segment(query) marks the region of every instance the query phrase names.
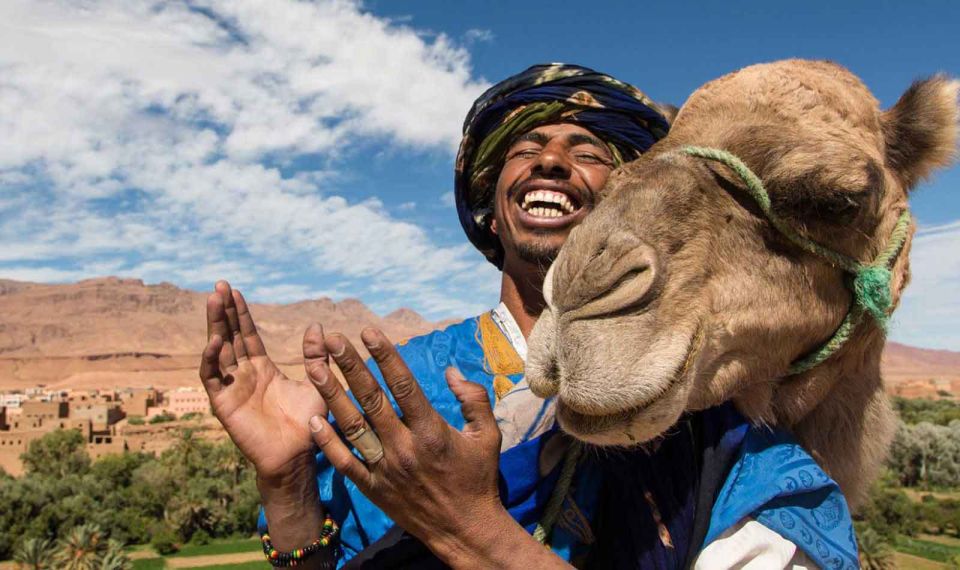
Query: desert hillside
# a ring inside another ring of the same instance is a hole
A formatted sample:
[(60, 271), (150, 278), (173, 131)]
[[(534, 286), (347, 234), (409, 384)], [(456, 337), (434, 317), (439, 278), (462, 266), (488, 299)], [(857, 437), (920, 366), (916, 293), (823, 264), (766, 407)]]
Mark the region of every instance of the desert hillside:
[[(205, 314), (206, 293), (181, 289), (168, 283), (145, 285), (141, 280), (106, 277), (62, 285), (35, 284), (0, 279), (0, 391), (45, 384), (49, 387), (100, 388), (135, 386), (170, 387), (195, 384), (198, 355), (206, 341)], [(300, 349), (303, 331), (310, 322), (321, 322), (327, 330), (342, 332), (356, 342), (363, 327), (377, 326), (396, 342), (438, 327), (410, 309), (401, 309), (381, 318), (355, 298), (336, 302), (326, 298), (288, 304), (251, 304), (251, 310), (271, 356), (293, 374), (302, 377)]]
[[(205, 342), (205, 293), (182, 289), (168, 283), (147, 286), (140, 280), (107, 277), (60, 285), (52, 285), (0, 280), (0, 391), (45, 384), (49, 387), (102, 388), (137, 386), (170, 387), (196, 385), (197, 357)], [(360, 300), (349, 299), (338, 302), (325, 298), (288, 304), (254, 304), (250, 307), (272, 357), (291, 375), (302, 376), (300, 349), (303, 330), (310, 322), (321, 321), (327, 330), (343, 332), (356, 342), (360, 331), (368, 325), (380, 327), (394, 341), (424, 333), (446, 323), (431, 323), (410, 309), (399, 309), (381, 318), (367, 308)], [(890, 342), (883, 356), (884, 376), (891, 387), (910, 381), (939, 380), (939, 386), (960, 385), (960, 352), (922, 349)]]

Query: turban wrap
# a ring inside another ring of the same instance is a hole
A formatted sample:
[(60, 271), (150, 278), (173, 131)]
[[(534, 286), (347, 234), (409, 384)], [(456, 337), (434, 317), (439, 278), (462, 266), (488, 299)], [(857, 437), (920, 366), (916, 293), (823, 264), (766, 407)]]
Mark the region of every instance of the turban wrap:
[(565, 122), (580, 124), (607, 144), (617, 165), (635, 159), (666, 134), (669, 124), (658, 106), (638, 89), (604, 74), (580, 66), (561, 64), (536, 65), (493, 86), (479, 97), (465, 119), (462, 140), (456, 161), (455, 198), (459, 219), (469, 239), (491, 262), (501, 269), (503, 253), (499, 240), (490, 230), (495, 186), (506, 152), (516, 137), (542, 124)]

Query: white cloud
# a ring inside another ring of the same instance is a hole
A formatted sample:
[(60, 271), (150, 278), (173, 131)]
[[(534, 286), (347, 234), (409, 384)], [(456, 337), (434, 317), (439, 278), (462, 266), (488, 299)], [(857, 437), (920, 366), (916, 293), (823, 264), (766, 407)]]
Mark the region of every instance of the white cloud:
[(8, 267), (0, 268), (0, 278), (20, 281), (39, 282), (69, 282), (97, 276), (81, 270), (80, 271), (70, 270), (61, 270), (54, 268), (40, 267), (12, 266)]
[(960, 330), (957, 325), (960, 321), (960, 255), (960, 220), (949, 223), (920, 229), (914, 238), (910, 258), (912, 279), (905, 292), (899, 308), (894, 314), (891, 335), (893, 340), (924, 347), (960, 350)]
[(488, 43), (493, 41), (495, 37), (492, 31), (488, 29), (483, 29), (473, 28), (467, 30), (464, 35), (464, 41), (471, 43), (481, 42)]
[(449, 191), (441, 195), (440, 200), (441, 204), (446, 207), (455, 207), (455, 195), (453, 191)]
[(487, 85), (472, 78), (468, 53), (441, 34), (429, 42), (411, 28), (364, 13), (357, 2), (332, 0), (319, 2), (234, 0), (159, 3), (142, 0), (7, 0), (0, 4), (0, 185), (0, 273), (61, 281), (99, 267), (150, 280), (171, 280), (192, 286), (228, 276), (279, 297), (298, 289), (269, 289), (259, 276), (307, 267), (316, 274), (354, 279), (361, 289), (349, 293), (383, 292), (427, 312), (475, 310), (445, 285), (445, 276), (484, 266), (468, 247), (439, 247), (421, 227), (392, 218), (378, 200), (350, 201), (323, 188), (330, 172), (282, 173), (277, 165), (308, 154), (335, 161), (343, 149), (363, 139), (454, 152), (464, 111)]
[(261, 302), (288, 303), (305, 300), (324, 298), (323, 297), (336, 299), (346, 297), (344, 293), (334, 290), (319, 290), (300, 284), (280, 284), (255, 287), (249, 294), (249, 299)]

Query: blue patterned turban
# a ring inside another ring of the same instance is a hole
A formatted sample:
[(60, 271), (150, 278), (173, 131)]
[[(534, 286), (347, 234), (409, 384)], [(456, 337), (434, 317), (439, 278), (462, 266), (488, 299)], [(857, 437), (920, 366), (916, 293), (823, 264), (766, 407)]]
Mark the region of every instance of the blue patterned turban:
[(581, 125), (607, 144), (617, 165), (637, 158), (658, 140), (666, 135), (669, 125), (659, 106), (638, 89), (606, 75), (581, 66), (562, 64), (536, 65), (493, 86), (479, 97), (465, 119), (462, 140), (456, 161), (455, 196), (459, 219), (470, 241), (498, 268), (502, 268), (503, 252), (499, 240), (490, 230), (496, 181), (502, 168), (505, 154), (515, 138), (542, 124), (569, 122)]

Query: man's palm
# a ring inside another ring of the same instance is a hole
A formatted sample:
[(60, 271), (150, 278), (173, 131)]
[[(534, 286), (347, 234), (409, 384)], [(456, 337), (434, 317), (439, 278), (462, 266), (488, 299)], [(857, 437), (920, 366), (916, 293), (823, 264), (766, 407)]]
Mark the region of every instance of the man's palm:
[[(203, 354), (200, 370), (201, 378), (210, 398), (212, 409), (242, 453), (252, 462), (261, 476), (282, 475), (296, 460), (313, 453), (314, 446), (308, 424), (310, 416), (326, 414), (326, 405), (310, 382), (292, 380), (285, 376), (267, 355), (243, 296), (221, 281), (207, 302), (208, 344)], [(305, 350), (311, 338), (318, 331), (308, 331), (305, 341)]]

